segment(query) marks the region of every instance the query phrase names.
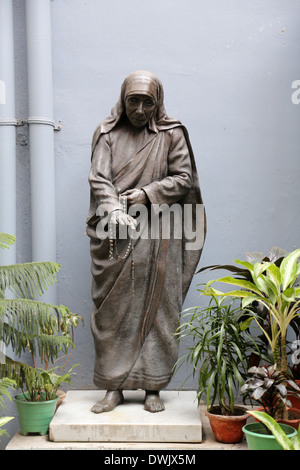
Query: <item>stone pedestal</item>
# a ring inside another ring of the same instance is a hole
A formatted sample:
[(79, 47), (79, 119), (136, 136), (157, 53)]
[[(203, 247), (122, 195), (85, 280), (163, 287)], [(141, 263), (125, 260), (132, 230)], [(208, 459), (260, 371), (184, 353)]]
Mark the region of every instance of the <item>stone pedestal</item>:
[(206, 407), (203, 403), (197, 408), (196, 393), (184, 391), (179, 393), (168, 391), (162, 392), (161, 396), (165, 403), (166, 411), (153, 414), (143, 410), (144, 392), (124, 392), (126, 402), (111, 412), (100, 415), (96, 415), (90, 411), (93, 404), (104, 396), (104, 391), (88, 391), (69, 391), (64, 401), (57, 411), (50, 425), (50, 434), (45, 436), (34, 435), (22, 436), (18, 431), (7, 446), (5, 450), (102, 450), (104, 456), (125, 452), (126, 456), (143, 451), (143, 456), (154, 451), (165, 452), (176, 456), (188, 452), (197, 456), (199, 450), (248, 450), (245, 438), (239, 444), (225, 444), (217, 442), (214, 437), (205, 411)]
[(89, 390), (86, 391), (68, 391), (65, 399), (59, 408), (50, 424), (49, 433), (49, 441), (60, 442), (99, 442), (168, 443), (202, 443), (202, 425), (196, 399), (196, 393), (188, 391), (181, 392), (173, 391), (162, 391), (160, 395), (165, 405), (164, 412), (151, 413), (143, 409), (144, 391), (124, 391), (124, 403), (118, 406), (111, 412), (96, 414), (91, 411), (92, 406), (104, 397), (105, 391)]

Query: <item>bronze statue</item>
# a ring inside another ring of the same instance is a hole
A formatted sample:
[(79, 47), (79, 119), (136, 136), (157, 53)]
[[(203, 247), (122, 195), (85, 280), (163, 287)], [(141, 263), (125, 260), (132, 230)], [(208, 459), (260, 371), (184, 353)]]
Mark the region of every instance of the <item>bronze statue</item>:
[[(92, 143), (92, 160), (89, 178), (91, 193), (90, 208), (87, 220), (87, 233), (90, 238), (93, 307), (91, 325), (95, 346), (94, 384), (100, 389), (107, 391), (104, 399), (93, 406), (92, 411), (98, 413), (111, 410), (123, 401), (123, 390), (145, 389), (144, 408), (152, 413), (165, 409), (158, 392), (167, 386), (171, 379), (178, 352), (178, 342), (174, 334), (178, 326), (180, 311), (201, 254), (206, 231), (204, 214), (200, 230), (203, 243), (195, 249), (186, 250), (187, 238), (186, 229), (181, 218), (179, 223), (183, 236), (175, 238), (173, 226), (169, 237), (163, 237), (160, 228), (159, 235), (152, 236), (152, 217), (161, 217), (166, 207), (192, 207), (192, 223), (196, 216), (195, 207), (202, 204), (201, 196), (193, 153), (187, 131), (180, 121), (168, 117), (165, 111), (162, 82), (153, 74), (146, 71), (137, 71), (129, 75), (122, 84), (120, 98), (108, 117), (96, 128)], [(146, 221), (138, 237), (129, 236), (138, 229), (138, 211), (134, 212), (134, 207), (147, 209)]]

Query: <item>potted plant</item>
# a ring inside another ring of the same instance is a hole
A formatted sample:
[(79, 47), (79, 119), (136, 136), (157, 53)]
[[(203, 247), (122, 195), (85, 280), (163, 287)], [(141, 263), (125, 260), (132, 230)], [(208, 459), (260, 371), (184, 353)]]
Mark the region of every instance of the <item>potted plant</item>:
[(77, 366), (75, 364), (68, 372), (62, 375), (57, 375), (54, 369), (50, 370), (45, 370), (38, 368), (26, 372), (26, 391), (13, 397), (17, 407), (21, 434), (26, 436), (30, 433), (38, 433), (43, 436), (48, 432), (48, 428), (55, 411), (59, 398), (57, 391), (60, 384), (65, 383), (70, 383), (71, 379), (72, 369)]
[[(52, 262), (35, 262), (0, 267), (0, 338), (4, 345), (9, 346), (18, 359), (24, 351), (29, 351), (32, 358), (32, 364), (26, 364), (6, 355), (0, 366), (0, 376), (16, 380), (16, 387), (23, 390), (27, 387), (27, 402), (29, 397), (34, 405), (41, 401), (57, 401), (57, 397), (53, 398), (54, 391), (58, 383), (69, 382), (71, 371), (65, 375), (61, 375), (61, 369), (58, 375), (62, 378), (54, 381), (54, 370), (51, 369), (50, 362), (56, 362), (60, 353), (67, 358), (63, 368), (68, 361), (74, 347), (73, 338), (73, 329), (82, 318), (78, 315), (70, 312), (68, 308), (62, 305), (54, 305), (35, 300), (38, 295), (42, 295), (47, 287), (56, 281), (56, 276), (60, 268), (59, 264)], [(0, 248), (7, 248), (15, 242), (15, 237), (7, 234), (0, 233)], [(12, 292), (14, 298), (6, 298), (5, 295), (8, 290)], [(37, 361), (42, 363), (44, 370), (36, 368)]]
[[(243, 266), (243, 271), (247, 273), (248, 279), (229, 276), (209, 281), (204, 290), (204, 295), (216, 295), (233, 297), (241, 299), (243, 308), (251, 306), (255, 303), (261, 305), (268, 311), (269, 317), (269, 327), (267, 331), (258, 319), (256, 314), (253, 314), (253, 318), (265, 336), (270, 346), (273, 359), (283, 374), (287, 375), (288, 371), (287, 348), (286, 340), (288, 328), (291, 324), (300, 314), (300, 288), (295, 284), (300, 273), (300, 263), (298, 259), (300, 255), (300, 249), (297, 249), (285, 256), (278, 267), (275, 261), (267, 261), (255, 262), (236, 260), (236, 263)], [(226, 292), (222, 292), (210, 286), (216, 282), (224, 283), (228, 285), (233, 285), (239, 288)], [(287, 408), (286, 406), (281, 409), (282, 418), (287, 418)]]
[(243, 427), (243, 431), (246, 435), (246, 439), (249, 450), (300, 450), (300, 426), (298, 431), (289, 425), (278, 423), (267, 413), (253, 410), (248, 412), (250, 415), (257, 419), (257, 422), (247, 424)]
[(187, 353), (178, 360), (177, 371), (185, 361), (193, 365), (192, 376), (199, 372), (197, 397), (199, 402), (204, 393), (206, 397), (207, 413), (216, 440), (229, 443), (239, 442), (243, 437), (242, 428), (249, 416), (245, 408), (237, 405), (235, 401), (235, 391), (244, 381), (247, 375), (248, 365), (247, 359), (251, 352), (255, 350), (259, 351), (253, 339), (243, 329), (241, 319), (245, 317), (245, 312), (239, 308), (235, 308), (233, 299), (227, 303), (219, 297), (212, 295), (207, 307), (197, 307), (185, 310), (183, 319), (188, 319), (180, 325), (177, 331), (177, 335), (181, 340), (192, 339), (192, 346), (187, 347)]
[(278, 422), (282, 422), (298, 429), (300, 422), (300, 411), (288, 408), (290, 415), (288, 421), (282, 419), (281, 416), (282, 415), (281, 411), (287, 404), (289, 405), (287, 397), (287, 387), (289, 387), (299, 394), (300, 389), (296, 383), (285, 373), (277, 369), (277, 365), (275, 364), (270, 366), (252, 367), (247, 372), (253, 376), (249, 377), (239, 391), (244, 397), (245, 401), (248, 398), (255, 400), (261, 407), (263, 411), (269, 414), (272, 418), (277, 419)]

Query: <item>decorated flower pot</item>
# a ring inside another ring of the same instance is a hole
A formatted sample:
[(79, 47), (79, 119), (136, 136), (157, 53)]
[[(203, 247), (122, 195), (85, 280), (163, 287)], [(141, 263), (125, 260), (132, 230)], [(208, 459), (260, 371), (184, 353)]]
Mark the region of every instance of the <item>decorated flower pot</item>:
[(52, 419), (55, 412), (57, 402), (59, 397), (57, 396), (55, 399), (47, 401), (33, 401), (35, 402), (27, 401), (24, 397), (23, 393), (13, 397), (16, 404), (21, 434), (23, 435), (27, 435), (30, 433), (38, 433), (41, 435), (45, 435), (47, 434), (50, 422)]
[(241, 441), (244, 435), (242, 429), (246, 422), (249, 417), (245, 408), (236, 406), (235, 409), (235, 415), (229, 416), (222, 415), (218, 409), (218, 407), (212, 407), (208, 412), (206, 409), (206, 415), (209, 419), (211, 428), (213, 432), (215, 438), (218, 442), (227, 443), (237, 443)]
[[(266, 429), (264, 425), (260, 422), (247, 423), (243, 428), (243, 431), (245, 434), (248, 447), (249, 450), (283, 450), (282, 446), (278, 443), (276, 439), (272, 434), (268, 434)], [(280, 423), (279, 425), (289, 438), (294, 436), (298, 433), (293, 427), (285, 424)]]

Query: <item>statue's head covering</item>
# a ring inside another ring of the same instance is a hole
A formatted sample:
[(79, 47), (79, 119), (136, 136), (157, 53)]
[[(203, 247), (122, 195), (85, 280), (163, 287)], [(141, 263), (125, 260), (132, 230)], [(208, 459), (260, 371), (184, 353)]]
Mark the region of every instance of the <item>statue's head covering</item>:
[(127, 77), (123, 83), (121, 93), (123, 101), (130, 95), (135, 94), (139, 94), (146, 95), (150, 97), (157, 103), (159, 99), (162, 92), (162, 87), (157, 77), (150, 72), (144, 71), (138, 71), (134, 72)]
[(162, 84), (156, 75), (148, 71), (140, 70), (132, 73), (125, 79), (121, 87), (121, 91), (120, 96), (115, 106), (112, 108), (111, 113), (107, 118), (98, 125), (93, 136), (92, 149), (93, 150), (101, 134), (110, 132), (121, 120), (125, 115), (125, 99), (130, 94), (145, 94), (151, 97), (156, 103), (156, 109), (149, 123), (149, 129), (155, 132), (172, 128), (182, 124), (179, 120), (170, 118), (166, 113), (164, 105), (164, 92)]

